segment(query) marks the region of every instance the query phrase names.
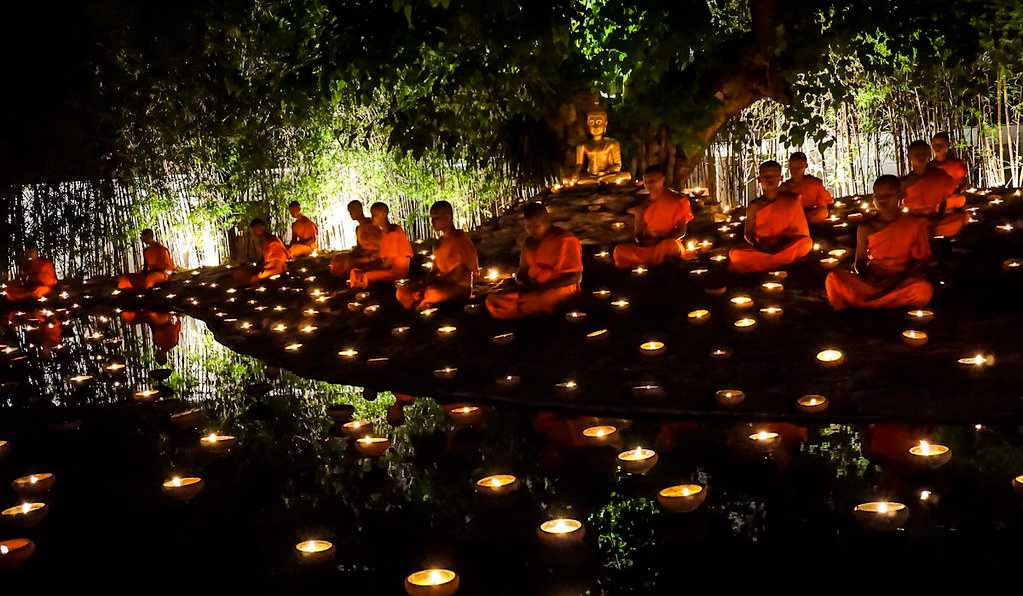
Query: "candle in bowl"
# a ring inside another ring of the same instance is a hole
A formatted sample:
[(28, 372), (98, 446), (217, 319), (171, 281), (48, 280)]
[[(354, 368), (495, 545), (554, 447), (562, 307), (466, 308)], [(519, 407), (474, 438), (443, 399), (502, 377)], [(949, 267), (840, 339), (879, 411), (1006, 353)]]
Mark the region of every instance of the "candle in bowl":
[(587, 318), (587, 313), (580, 311), (570, 311), (565, 314), (565, 319), (570, 322), (576, 322), (584, 320)]
[(592, 294), (595, 298), (602, 299), (608, 299), (611, 295), (611, 291), (605, 288), (598, 290), (592, 292)]
[(460, 583), (459, 576), (453, 571), (447, 569), (433, 568), (417, 571), (406, 577), (404, 584), (406, 594), (410, 596), (450, 596), (458, 590)]
[(200, 438), (200, 445), (209, 452), (214, 453), (224, 453), (230, 450), (237, 442), (236, 437), (229, 435), (224, 435), (214, 432), (206, 435)]
[(496, 345), (507, 345), (511, 343), (515, 338), (515, 334), (512, 332), (509, 332), (495, 335), (490, 338), (490, 341)]
[(751, 307), (754, 303), (753, 299), (749, 295), (740, 294), (730, 298), (730, 302), (735, 308), (743, 309)]
[(90, 383), (94, 378), (93, 376), (85, 374), (80, 374), (68, 378), (68, 381), (74, 385), (81, 386)]
[(55, 476), (51, 473), (35, 473), (17, 478), (12, 482), (12, 486), (19, 495), (26, 496), (37, 496), (42, 495), (50, 491), (55, 483)]
[(618, 454), (617, 458), (619, 466), (626, 472), (634, 474), (643, 474), (650, 470), (658, 461), (658, 455), (654, 450), (637, 447), (634, 449), (625, 451)]
[(356, 420), (342, 424), (342, 431), (347, 437), (354, 438), (359, 438), (364, 436), (373, 432), (374, 428), (374, 423), (370, 421)]
[(618, 311), (624, 311), (628, 309), (630, 304), (628, 300), (623, 298), (624, 299), (618, 299), (611, 302), (611, 306)]
[(607, 443), (613, 437), (617, 434), (618, 430), (615, 426), (607, 425), (599, 425), (585, 428), (582, 432), (583, 437), (590, 443), (599, 445)]
[(721, 405), (729, 407), (734, 406), (740, 403), (744, 400), (745, 396), (744, 391), (737, 389), (724, 389), (716, 391), (715, 396), (716, 399)]
[(295, 342), (288, 344), (284, 347), (285, 351), (294, 352), (298, 352), (304, 344)]
[(363, 436), (355, 441), (355, 449), (362, 455), (368, 457), (377, 457), (381, 456), (390, 448), (391, 444), (389, 439), (385, 437), (381, 437)]
[(782, 307), (775, 305), (770, 305), (760, 309), (760, 314), (766, 319), (771, 320), (775, 320), (780, 318), (784, 314), (784, 310)]
[(848, 250), (843, 248), (833, 249), (828, 251), (828, 255), (837, 259), (843, 258), (848, 252)]
[(772, 451), (777, 447), (780, 441), (780, 435), (776, 432), (762, 430), (748, 436), (754, 446), (754, 447), (761, 451), (767, 452)]
[(627, 225), (623, 222), (619, 221), (616, 221), (611, 224), (611, 228), (616, 231), (618, 231), (623, 230), (626, 226)]
[(925, 440), (921, 440), (918, 444), (912, 447), (909, 451), (914, 462), (922, 464), (932, 468), (936, 468), (941, 466), (951, 460), (951, 451), (947, 446), (939, 444), (932, 444)]
[(901, 331), (901, 336), (903, 343), (913, 347), (917, 347), (925, 345), (928, 341), (928, 337), (927, 333), (921, 330), (909, 329)]
[(905, 504), (889, 501), (875, 501), (859, 504), (854, 509), (854, 517), (858, 524), (865, 529), (872, 530), (887, 531), (894, 530), (902, 526), (908, 518), (909, 511)]
[(156, 389), (145, 389), (133, 393), (133, 398), (137, 401), (145, 403), (151, 402), (156, 396), (160, 394), (160, 391)]
[(31, 527), (37, 524), (45, 517), (48, 512), (48, 507), (45, 503), (39, 502), (24, 502), (19, 505), (7, 508), (0, 513), (0, 515), (7, 523), (21, 527)]
[(483, 477), (475, 483), (477, 493), (486, 496), (496, 497), (508, 495), (518, 490), (520, 482), (514, 475), (506, 474), (496, 474)]
[(0, 541), (0, 570), (8, 571), (16, 569), (22, 565), (31, 556), (35, 549), (35, 544), (31, 540), (24, 538), (15, 538), (7, 540)]
[(581, 543), (585, 536), (585, 528), (581, 522), (577, 520), (569, 518), (557, 518), (542, 523), (538, 529), (538, 536), (540, 540), (544, 545), (554, 547), (564, 547)]
[(700, 277), (707, 274), (709, 271), (709, 269), (703, 268), (697, 268), (689, 271), (689, 275), (696, 277)]
[(371, 317), (379, 313), (382, 307), (378, 304), (367, 305), (363, 310), (363, 314), (367, 316)]
[(807, 413), (821, 413), (828, 409), (829, 401), (822, 395), (812, 394), (810, 395), (804, 395), (797, 399), (797, 408), (801, 411)]
[(774, 271), (770, 271), (768, 274), (770, 277), (776, 280), (781, 281), (787, 278), (789, 272), (782, 270), (776, 270)]
[(0, 458), (6, 455), (9, 449), (10, 444), (9, 441), (0, 439)]
[(935, 314), (932, 310), (922, 309), (915, 309), (913, 310), (909, 310), (906, 315), (908, 320), (916, 324), (925, 325), (931, 322), (934, 318)]
[(685, 513), (692, 512), (701, 506), (705, 499), (707, 494), (706, 488), (698, 484), (682, 484), (668, 487), (663, 489), (658, 492), (657, 500), (662, 507), (670, 512)]
[(961, 365), (972, 368), (980, 368), (984, 366), (993, 365), (994, 363), (994, 357), (990, 355), (980, 354), (976, 354), (976, 355), (968, 357), (959, 358), (957, 362)]
[(840, 262), (839, 259), (832, 257), (825, 257), (821, 258), (819, 262), (822, 268), (826, 270), (830, 270), (836, 268)]
[(511, 374), (506, 374), (499, 377), (496, 382), (500, 386), (504, 388), (511, 388), (516, 386), (520, 383), (520, 379), (519, 375)]
[(358, 356), (359, 352), (353, 348), (346, 348), (338, 352), (338, 354), (342, 360), (348, 361), (352, 361)]
[(1019, 271), (1023, 271), (1023, 259), (1014, 258), (1010, 258), (1003, 261), (1002, 266), (1003, 270), (1013, 272)]
[(1023, 495), (1023, 475), (1019, 475), (1012, 480), (1012, 485), (1017, 494)]
[(711, 314), (709, 310), (701, 308), (690, 311), (687, 315), (687, 320), (692, 324), (701, 324), (709, 320)]
[(192, 499), (200, 493), (204, 486), (204, 482), (202, 478), (198, 477), (189, 477), (174, 476), (162, 483), (161, 491), (165, 495), (176, 500), (183, 501), (188, 501)]
[(647, 267), (641, 266), (637, 266), (631, 270), (631, 275), (639, 277), (644, 276), (648, 271)]
[(666, 345), (664, 342), (656, 340), (647, 340), (640, 344), (639, 349), (641, 354), (648, 356), (655, 356), (663, 354), (666, 349)]
[(457, 374), (458, 368), (448, 366), (446, 367), (434, 370), (433, 373), (434, 377), (444, 380), (449, 380), (454, 378)]
[(450, 325), (443, 325), (438, 327), (436, 332), (439, 337), (444, 338), (455, 336), (454, 335), (457, 330), (457, 327)]
[(725, 359), (729, 358), (732, 354), (732, 350), (730, 348), (721, 346), (716, 346), (711, 349), (709, 353), (710, 357), (717, 359)]
[(757, 323), (756, 319), (749, 317), (743, 317), (733, 322), (734, 328), (739, 331), (750, 331), (754, 329)]
[(198, 423), (202, 415), (202, 411), (196, 407), (178, 412), (174, 413), (169, 416), (170, 421), (175, 427), (184, 429), (194, 426)]
[(452, 407), (446, 407), (445, 410), (448, 416), (456, 425), (469, 426), (478, 424), (482, 420), (483, 411), (479, 406), (468, 404), (462, 404)]
[(412, 328), (408, 326), (396, 326), (391, 329), (391, 335), (395, 337), (400, 337), (406, 335)]
[(769, 281), (761, 284), (761, 288), (765, 293), (774, 294), (781, 293), (784, 289), (784, 285), (778, 282), (774, 281)]
[(313, 539), (297, 543), (295, 547), (299, 562), (302, 564), (317, 564), (329, 561), (334, 558), (335, 550), (334, 545), (329, 541), (317, 539)]
[(816, 359), (819, 364), (826, 367), (834, 367), (843, 364), (845, 360), (845, 356), (843, 352), (835, 348), (826, 348), (816, 353)]

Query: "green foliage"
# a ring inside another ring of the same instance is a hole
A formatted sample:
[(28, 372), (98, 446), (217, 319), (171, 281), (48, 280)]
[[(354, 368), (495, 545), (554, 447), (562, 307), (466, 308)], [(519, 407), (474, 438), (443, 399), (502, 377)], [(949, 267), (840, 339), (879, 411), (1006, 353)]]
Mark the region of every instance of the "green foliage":
[(612, 584), (623, 590), (627, 586), (637, 593), (649, 593), (656, 585), (656, 576), (651, 574), (643, 559), (657, 548), (655, 530), (662, 514), (653, 501), (645, 498), (632, 498), (613, 492), (610, 496), (609, 502), (591, 515), (588, 520), (598, 535), (598, 547), (604, 567), (608, 569)]

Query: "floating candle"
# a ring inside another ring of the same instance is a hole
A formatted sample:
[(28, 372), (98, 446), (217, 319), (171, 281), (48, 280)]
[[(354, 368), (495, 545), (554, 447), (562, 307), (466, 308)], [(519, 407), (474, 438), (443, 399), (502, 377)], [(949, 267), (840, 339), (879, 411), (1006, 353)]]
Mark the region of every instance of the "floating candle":
[(484, 275), (484, 279), (489, 282), (493, 282), (497, 281), (501, 279), (501, 272), (499, 268), (493, 267), (489, 267)]
[(829, 402), (823, 395), (810, 394), (812, 395), (805, 395), (797, 399), (797, 407), (800, 411), (808, 413), (819, 413), (824, 411), (828, 408)]
[(306, 324), (300, 328), (301, 333), (306, 333), (308, 334), (313, 332), (317, 330), (318, 328), (317, 326), (310, 324)]
[(830, 367), (837, 366), (845, 362), (845, 356), (843, 352), (835, 348), (825, 348), (816, 354), (816, 361), (823, 366)]
[(381, 456), (390, 448), (391, 444), (390, 440), (385, 437), (362, 436), (355, 441), (355, 449), (362, 455), (368, 457), (377, 457)]
[(931, 322), (934, 318), (935, 314), (932, 310), (920, 309), (915, 309), (913, 310), (909, 310), (906, 315), (909, 320), (915, 323), (924, 325)]
[(359, 438), (364, 436), (373, 432), (374, 428), (374, 423), (370, 421), (356, 420), (342, 424), (342, 430), (345, 435), (351, 438)]
[(619, 231), (624, 229), (626, 225), (624, 222), (618, 221), (616, 221), (611, 224), (611, 228), (616, 231)]
[(764, 292), (774, 294), (782, 292), (784, 289), (784, 285), (778, 282), (772, 281), (761, 283), (761, 287)]
[(617, 434), (618, 430), (615, 426), (607, 425), (600, 425), (598, 426), (593, 426), (583, 429), (582, 434), (589, 442), (594, 443), (602, 444), (606, 442), (612, 437)]
[(859, 504), (854, 509), (854, 517), (860, 526), (869, 530), (889, 531), (897, 529), (903, 525), (908, 517), (909, 510), (903, 503), (888, 501), (878, 501)]
[(431, 317), (439, 310), (435, 307), (430, 307), (432, 308), (427, 308), (420, 311), (419, 310), (419, 314), (422, 318), (427, 319)]
[(643, 474), (650, 470), (658, 461), (658, 456), (656, 452), (650, 449), (639, 447), (634, 449), (625, 451), (618, 454), (617, 458), (619, 466), (626, 472), (634, 474)]
[(369, 305), (365, 307), (362, 311), (364, 315), (369, 316), (373, 316), (377, 314), (381, 310), (381, 306), (378, 304), (372, 304), (374, 305)]
[(839, 259), (843, 258), (848, 252), (845, 248), (840, 248), (836, 249), (829, 250), (827, 254), (832, 257)]
[(722, 389), (715, 392), (715, 399), (722, 405), (731, 407), (740, 403), (745, 399), (745, 395), (743, 391), (738, 389)]
[(701, 308), (690, 311), (687, 315), (687, 320), (692, 324), (701, 324), (710, 319), (710, 310)]
[(73, 376), (68, 379), (72, 384), (78, 385), (82, 385), (86, 384), (90, 382), (95, 378), (90, 375), (84, 374)]
[(748, 436), (749, 438), (757, 449), (763, 451), (771, 451), (780, 443), (780, 435), (776, 432), (762, 430)]
[(187, 477), (174, 476), (162, 483), (161, 491), (167, 496), (180, 501), (188, 501), (192, 499), (200, 493), (204, 486), (204, 482), (202, 478), (198, 477)]
[(749, 317), (744, 317), (734, 321), (733, 325), (737, 330), (742, 331), (746, 331), (751, 330), (755, 327), (757, 323), (756, 319)]
[(543, 522), (538, 529), (538, 536), (543, 544), (552, 547), (565, 547), (580, 543), (583, 539), (585, 535), (585, 528), (581, 522), (577, 520), (569, 518), (559, 518)]
[(23, 502), (22, 504), (7, 508), (0, 512), (0, 516), (6, 523), (22, 527), (31, 527), (37, 524), (45, 517), (48, 512), (48, 507), (46, 503), (38, 502)]
[(477, 406), (469, 404), (465, 404), (453, 407), (446, 407), (445, 410), (449, 418), (457, 425), (463, 425), (465, 426), (478, 424), (481, 421), (483, 412), (481, 408)]
[(666, 349), (666, 346), (664, 342), (655, 340), (648, 340), (642, 343), (639, 346), (640, 351), (643, 355), (652, 356), (663, 354)]
[(727, 260), (728, 256), (727, 255), (722, 253), (723, 254), (718, 254), (711, 257), (710, 258), (711, 261), (718, 262), (723, 262)]
[(570, 379), (559, 383), (554, 386), (560, 391), (565, 392), (574, 392), (578, 387), (576, 381)]
[(272, 328), (273, 331), (278, 333), (283, 332), (287, 329), (287, 325), (283, 323), (276, 323)]
[(668, 487), (659, 491), (657, 498), (660, 505), (667, 510), (672, 512), (683, 513), (691, 512), (700, 507), (706, 498), (707, 492), (703, 486), (698, 484), (683, 484)]
[(55, 476), (51, 473), (35, 473), (17, 478), (12, 483), (13, 489), (20, 495), (31, 496), (35, 496), (44, 494), (51, 490), (55, 482)]
[(229, 435), (224, 435), (214, 432), (206, 435), (200, 438), (200, 445), (208, 451), (218, 453), (224, 452), (230, 450), (237, 442), (236, 437)]
[(935, 468), (942, 466), (950, 460), (951, 456), (951, 451), (947, 446), (938, 444), (932, 444), (925, 440), (921, 440), (916, 446), (910, 448), (909, 452), (913, 457), (913, 461)]
[(118, 373), (127, 367), (126, 365), (120, 362), (112, 362), (103, 368), (110, 373)]
[(595, 259), (602, 261), (606, 261), (610, 260), (611, 256), (610, 257), (610, 252), (606, 250), (602, 250), (594, 254)]
[(335, 549), (334, 545), (330, 541), (316, 539), (299, 542), (295, 546), (299, 562), (303, 564), (316, 564), (323, 563), (330, 560), (334, 557)]
[(35, 544), (31, 540), (23, 538), (15, 538), (7, 540), (0, 541), (0, 570), (11, 570), (16, 569), (22, 565), (31, 556), (35, 549)]
[(404, 585), (406, 593), (410, 596), (450, 596), (458, 590), (460, 581), (456, 573), (447, 569), (434, 568), (417, 571), (406, 577)]
[(494, 497), (499, 496), (505, 496), (518, 490), (519, 486), (519, 481), (514, 475), (506, 474), (498, 474), (483, 477), (475, 483), (477, 493), (482, 495)]
[(920, 330), (908, 329), (901, 332), (902, 341), (906, 344), (910, 346), (916, 347), (924, 345), (928, 342), (928, 336), (926, 332)]
[(10, 446), (9, 441), (5, 440), (0, 440), (0, 458), (2, 458), (7, 452)]
[(734, 307), (742, 309), (751, 307), (754, 302), (750, 296), (746, 295), (737, 295), (732, 297), (729, 301)]

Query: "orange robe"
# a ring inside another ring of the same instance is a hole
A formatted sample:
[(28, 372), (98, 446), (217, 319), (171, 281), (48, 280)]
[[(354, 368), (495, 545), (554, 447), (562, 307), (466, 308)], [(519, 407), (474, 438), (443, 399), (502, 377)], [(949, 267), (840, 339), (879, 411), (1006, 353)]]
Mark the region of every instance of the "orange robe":
[(168, 280), (175, 266), (168, 249), (160, 243), (154, 243), (145, 248), (143, 252), (144, 265), (142, 270), (136, 273), (121, 276), (118, 281), (118, 288), (124, 290), (141, 290), (151, 288)]
[(54, 264), (52, 260), (40, 257), (32, 261), (23, 263), (22, 275), (21, 279), (7, 282), (4, 292), (8, 300), (15, 302), (20, 302), (32, 299), (37, 299), (50, 293), (52, 289), (57, 283)]
[(356, 288), (366, 288), (372, 284), (380, 282), (392, 282), (408, 276), (409, 264), (412, 254), (412, 248), (404, 231), (400, 226), (392, 224), (389, 230), (383, 233), (380, 240), (379, 258), (382, 264), (379, 268), (369, 269), (356, 268), (352, 269), (349, 275), (349, 286)]
[(351, 251), (343, 252), (334, 256), (331, 261), (330, 268), (332, 275), (339, 277), (348, 277), (352, 269), (357, 266), (371, 263), (379, 258), (382, 237), (383, 232), (368, 219), (356, 225), (356, 245)]
[[(577, 238), (570, 233), (553, 225), (546, 235), (534, 246), (530, 246), (529, 239), (523, 248), (520, 260), (521, 268), (526, 269), (528, 280), (534, 284), (543, 284), (563, 275), (582, 272), (581, 244)], [(525, 289), (491, 294), (487, 296), (486, 305), (492, 316), (499, 319), (521, 318), (541, 313), (548, 314), (552, 313), (557, 305), (579, 292), (579, 283), (565, 286), (531, 290)]]
[(681, 240), (677, 238), (668, 237), (682, 222), (689, 223), (693, 218), (689, 199), (667, 190), (668, 196), (647, 202), (642, 214), (646, 236), (653, 238), (663, 238), (653, 245), (642, 245), (635, 243), (623, 243), (616, 246), (613, 253), (613, 259), (617, 268), (632, 268), (640, 265), (653, 266), (660, 265), (666, 260), (684, 257), (685, 250)]
[(941, 219), (933, 223), (933, 234), (947, 236), (956, 236), (968, 219), (968, 214), (954, 210), (966, 204), (963, 196), (952, 194), (958, 186), (957, 180), (939, 167), (929, 167), (926, 172), (904, 186), (905, 197), (902, 204), (909, 209), (910, 213), (927, 216), (939, 212), (944, 201), (947, 212)]
[[(874, 282), (869, 278), (846, 271), (830, 272), (825, 281), (825, 288), (828, 299), (835, 311), (850, 308), (881, 308), (920, 307), (926, 305), (933, 295), (933, 286), (926, 279), (915, 277), (907, 278), (894, 285)], [(928, 222), (923, 218), (901, 214), (897, 219), (867, 237), (867, 255), (869, 272), (875, 278), (880, 280), (898, 278), (908, 267), (912, 261), (928, 261), (932, 257), (929, 241)]]
[(318, 248), (317, 235), (318, 237), (318, 229), (315, 223), (310, 219), (304, 215), (300, 215), (292, 225), (292, 241), (288, 247), (291, 257), (294, 258), (308, 255)]
[(828, 207), (833, 201), (833, 197), (826, 189), (821, 179), (810, 175), (804, 175), (803, 179), (798, 182), (790, 179), (783, 184), (780, 190), (794, 193), (799, 195), (808, 223), (825, 223), (829, 215)]
[(745, 273), (769, 271), (787, 265), (808, 254), (812, 247), (808, 226), (799, 196), (788, 192), (780, 192), (773, 201), (762, 205), (755, 214), (755, 235), (759, 243), (772, 252), (764, 252), (751, 246), (734, 248), (729, 251), (729, 270), (734, 273)]
[[(443, 282), (427, 284), (424, 288), (417, 289), (407, 286), (396, 288), (396, 299), (407, 309), (418, 307), (424, 309), (436, 304), (451, 300), (468, 299), (471, 294), (472, 279), (479, 274), (478, 255), (469, 235), (461, 230), (455, 230), (440, 239), (433, 251), (433, 278)], [(463, 279), (451, 279), (451, 273), (463, 265), (467, 271)]]
[(279, 238), (270, 234), (263, 240), (261, 257), (262, 266), (255, 269), (244, 267), (235, 270), (233, 274), (234, 281), (239, 284), (250, 284), (284, 273), (287, 269), (287, 263), (290, 257), (287, 248)]

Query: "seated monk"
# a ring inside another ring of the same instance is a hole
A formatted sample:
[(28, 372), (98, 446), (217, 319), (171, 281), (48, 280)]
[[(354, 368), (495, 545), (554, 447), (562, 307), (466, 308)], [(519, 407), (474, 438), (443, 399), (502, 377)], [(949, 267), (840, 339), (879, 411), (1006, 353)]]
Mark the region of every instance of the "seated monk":
[(301, 212), (301, 207), (299, 201), (292, 201), (289, 205), (289, 211), (294, 220), (291, 227), (292, 237), (290, 244), (286, 245), (292, 258), (296, 258), (312, 254), (318, 247), (317, 239), (318, 229), (315, 223)]
[(122, 290), (139, 290), (148, 289), (167, 281), (175, 269), (175, 265), (168, 249), (160, 243), (156, 242), (153, 230), (146, 228), (141, 233), (141, 239), (145, 247), (143, 251), (143, 268), (138, 273), (122, 275), (119, 279), (117, 287)]
[(424, 284), (419, 287), (408, 286), (398, 287), (396, 291), (396, 299), (408, 310), (415, 308), (421, 310), (449, 300), (467, 300), (471, 294), (473, 279), (479, 272), (477, 253), (471, 239), (465, 232), (454, 227), (452, 205), (446, 201), (438, 201), (431, 206), (430, 213), (432, 227), (442, 236), (433, 250), (433, 265)]
[(750, 246), (730, 249), (729, 254), (729, 270), (734, 273), (745, 273), (769, 271), (790, 264), (809, 253), (812, 247), (808, 226), (799, 196), (793, 193), (781, 191), (779, 187), (781, 180), (781, 166), (774, 160), (761, 163), (758, 179), (763, 194), (747, 207), (744, 236)]
[(836, 271), (828, 274), (825, 283), (827, 297), (833, 309), (922, 307), (930, 301), (933, 293), (933, 286), (919, 274), (919, 270), (931, 257), (926, 219), (903, 213), (900, 208), (902, 193), (899, 181), (894, 175), (884, 175), (875, 180), (873, 200), (878, 216), (858, 226), (855, 272)]
[(25, 248), (24, 256), (18, 267), (19, 273), (16, 279), (8, 281), (4, 290), (6, 298), (12, 302), (21, 302), (33, 299), (38, 299), (49, 294), (57, 283), (54, 264), (52, 260), (40, 256), (36, 244), (28, 243)]
[(379, 262), (380, 243), (383, 232), (365, 215), (362, 203), (356, 199), (348, 203), (347, 208), (350, 216), (357, 225), (355, 232), (356, 236), (356, 246), (348, 251), (337, 254), (331, 260), (330, 268), (332, 275), (345, 278), (349, 277), (350, 271), (356, 267), (366, 267)]
[(664, 170), (656, 165), (647, 168), (644, 173), (644, 185), (650, 193), (649, 199), (639, 207), (634, 217), (636, 242), (632, 243), (623, 243), (616, 246), (613, 252), (614, 264), (620, 268), (632, 268), (640, 265), (651, 266), (659, 265), (667, 260), (675, 260), (683, 257), (686, 252), (681, 239), (686, 235), (688, 221), (693, 219), (689, 199), (666, 188)]
[(965, 196), (960, 193), (967, 183), (968, 167), (965, 161), (958, 159), (949, 156), (950, 142), (950, 135), (946, 132), (938, 132), (931, 138), (931, 146), (934, 155), (933, 159), (929, 162), (928, 167), (940, 169), (953, 178), (956, 184), (955, 193), (946, 199), (946, 205), (948, 210), (962, 209), (965, 205)]
[(528, 235), (521, 252), (519, 269), (513, 279), (486, 297), (486, 305), (492, 316), (499, 319), (521, 318), (537, 314), (551, 314), (558, 304), (579, 293), (582, 273), (581, 243), (571, 233), (552, 225), (547, 211), (543, 204), (536, 202), (527, 205), (524, 211), (524, 225)]
[(371, 207), (371, 216), (373, 224), (382, 232), (378, 260), (352, 269), (349, 275), (349, 286), (356, 288), (367, 288), (373, 283), (393, 282), (408, 276), (412, 249), (406, 234), (400, 226), (390, 223), (388, 219), (389, 211), (387, 205), (381, 202), (376, 202)]
[(287, 270), (288, 250), (281, 240), (267, 231), (265, 221), (255, 217), (250, 224), (251, 233), (261, 247), (261, 263), (255, 267), (245, 266), (240, 267), (234, 271), (232, 277), (237, 285), (249, 285), (283, 273)]
[(824, 186), (822, 180), (814, 176), (805, 174), (807, 167), (807, 158), (804, 152), (793, 152), (789, 158), (788, 165), (790, 172), (790, 178), (781, 185), (780, 190), (786, 192), (791, 192), (799, 195), (808, 223), (816, 224), (825, 222), (829, 216), (828, 207), (833, 201), (833, 197)]
[[(930, 220), (933, 234), (951, 236), (958, 234), (968, 217), (966, 213), (949, 209), (948, 199), (956, 191), (957, 181), (940, 168), (930, 168), (931, 146), (924, 141), (919, 140), (911, 143), (908, 152), (910, 164), (912, 168), (911, 172), (902, 178), (902, 187), (904, 191), (903, 204), (910, 214), (921, 216)], [(957, 199), (952, 203), (960, 203)]]

